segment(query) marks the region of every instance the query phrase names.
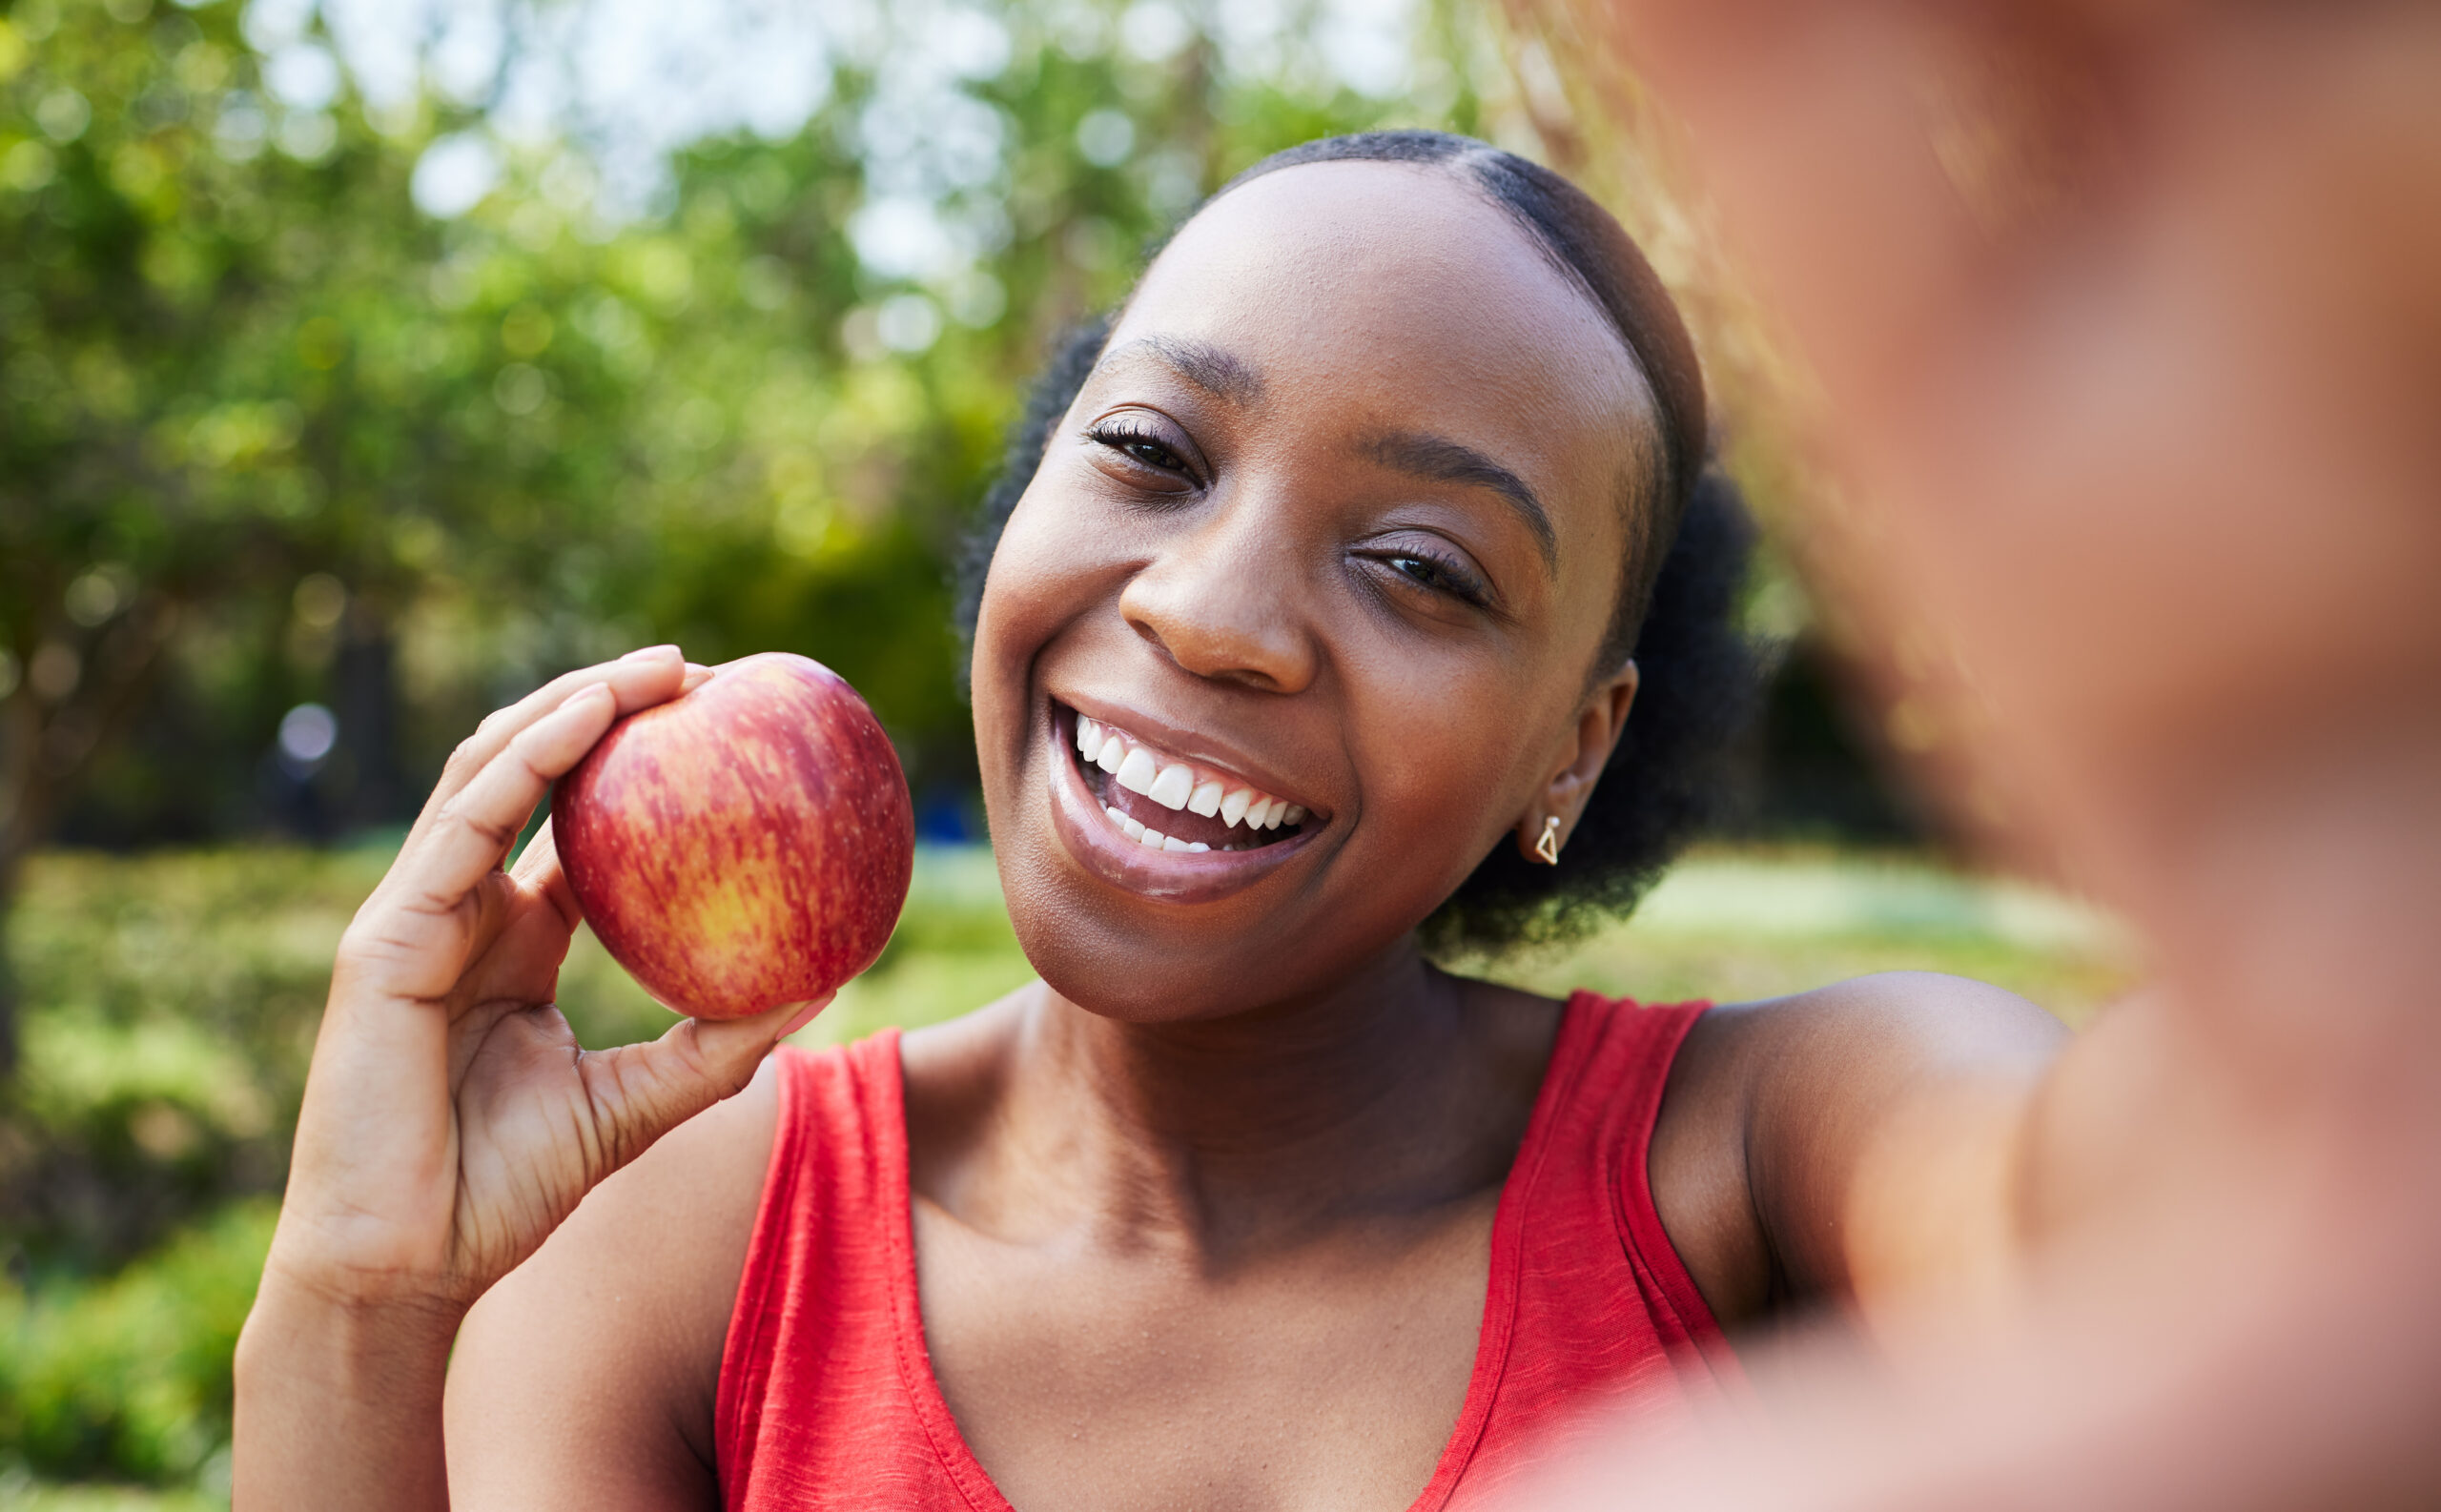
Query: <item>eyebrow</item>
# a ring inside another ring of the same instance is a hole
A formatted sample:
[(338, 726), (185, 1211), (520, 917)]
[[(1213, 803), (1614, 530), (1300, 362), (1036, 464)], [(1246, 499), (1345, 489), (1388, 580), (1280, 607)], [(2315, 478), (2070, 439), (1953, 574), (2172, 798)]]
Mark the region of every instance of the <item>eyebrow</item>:
[(1232, 404), (1244, 405), (1260, 398), (1263, 385), (1260, 373), (1241, 358), (1220, 347), (1195, 338), (1150, 336), (1139, 337), (1105, 355), (1097, 366), (1104, 366), (1141, 353), (1152, 356), (1212, 395)]
[(1515, 473), (1472, 447), (1446, 438), (1424, 433), (1393, 432), (1375, 437), (1366, 446), (1371, 456), (1384, 465), (1428, 480), (1460, 483), (1484, 488), (1499, 495), (1532, 534), (1547, 567), (1556, 572), (1558, 541), (1549, 513), (1532, 489)]

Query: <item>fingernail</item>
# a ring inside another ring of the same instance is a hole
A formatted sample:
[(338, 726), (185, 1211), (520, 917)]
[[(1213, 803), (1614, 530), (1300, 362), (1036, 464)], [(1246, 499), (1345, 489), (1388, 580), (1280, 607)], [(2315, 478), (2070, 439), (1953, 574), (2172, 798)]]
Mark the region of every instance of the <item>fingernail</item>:
[(807, 1005), (789, 1023), (775, 1038), (784, 1039), (806, 1026), (820, 1012), (830, 1000), (826, 998)]
[(678, 653), (679, 647), (674, 644), (667, 644), (635, 649), (619, 659), (623, 662), (633, 662), (663, 657)]

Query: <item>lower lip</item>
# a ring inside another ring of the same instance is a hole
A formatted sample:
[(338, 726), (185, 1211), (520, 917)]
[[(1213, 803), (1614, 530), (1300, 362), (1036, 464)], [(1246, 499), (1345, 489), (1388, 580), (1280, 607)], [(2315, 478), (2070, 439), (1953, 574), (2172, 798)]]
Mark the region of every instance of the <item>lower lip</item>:
[(1157, 850), (1131, 840), (1111, 825), (1104, 808), (1087, 787), (1073, 754), (1073, 716), (1056, 712), (1048, 723), (1052, 761), (1052, 808), (1054, 824), (1068, 850), (1084, 868), (1116, 887), (1165, 902), (1192, 904), (1214, 901), (1248, 888), (1299, 853), (1317, 831), (1311, 829), (1251, 850), (1193, 852)]

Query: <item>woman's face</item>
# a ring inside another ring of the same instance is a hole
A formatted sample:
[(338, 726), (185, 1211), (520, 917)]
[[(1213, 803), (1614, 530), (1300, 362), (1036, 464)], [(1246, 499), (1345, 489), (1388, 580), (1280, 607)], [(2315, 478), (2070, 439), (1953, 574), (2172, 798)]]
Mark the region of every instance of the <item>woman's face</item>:
[(1403, 937), (1522, 821), (1538, 824), (1553, 776), (1578, 757), (1589, 674), (1618, 594), (1629, 522), (1655, 438), (1644, 381), (1598, 310), (1503, 213), (1451, 175), (1408, 165), (1326, 162), (1277, 172), (1222, 197), (1183, 229), (1149, 270), (1007, 525), (983, 594), (974, 655), (974, 711), (990, 828), (1020, 941), (1051, 987), (1092, 1011), (1141, 1022), (1206, 1017), (1326, 989)]

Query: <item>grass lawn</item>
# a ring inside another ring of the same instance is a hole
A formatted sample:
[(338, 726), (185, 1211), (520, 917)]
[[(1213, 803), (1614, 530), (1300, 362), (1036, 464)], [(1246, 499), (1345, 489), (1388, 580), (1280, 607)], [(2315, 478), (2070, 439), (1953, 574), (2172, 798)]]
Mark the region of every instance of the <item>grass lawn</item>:
[[(353, 910), (388, 861), (381, 847), (324, 851), (246, 848), (127, 858), (58, 853), (34, 860), (7, 941), (25, 995), (24, 1065), (15, 1106), (0, 1122), (0, 1512), (174, 1511), (226, 1505), (227, 1356), (260, 1261), (332, 951)], [(1713, 850), (1687, 859), (1656, 889), (1633, 920), (1574, 945), (1476, 969), (1545, 991), (1582, 986), (1655, 1000), (1759, 998), (1880, 969), (1928, 969), (1972, 975), (2011, 988), (2077, 1025), (2135, 979), (2138, 962), (2119, 930), (2097, 911), (2026, 887), (1962, 876), (1918, 859), (1805, 850)], [(882, 962), (796, 1038), (818, 1045), (944, 1019), (1005, 993), (1032, 975), (1009, 928), (988, 851), (923, 851), (907, 914)], [(563, 975), (561, 999), (584, 1044), (600, 1046), (660, 1033), (671, 1021), (584, 934)]]

